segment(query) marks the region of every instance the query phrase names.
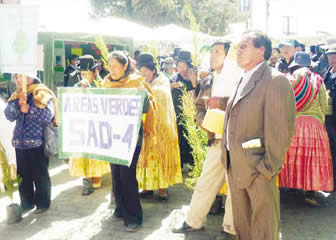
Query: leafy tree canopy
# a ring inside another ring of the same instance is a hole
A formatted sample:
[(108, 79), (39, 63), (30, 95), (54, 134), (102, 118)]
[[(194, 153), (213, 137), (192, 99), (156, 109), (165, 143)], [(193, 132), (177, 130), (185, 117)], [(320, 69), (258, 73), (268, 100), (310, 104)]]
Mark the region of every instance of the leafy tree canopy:
[[(110, 16), (117, 16), (149, 26), (158, 26), (168, 24), (176, 24), (181, 26), (190, 28), (194, 17), (199, 25), (199, 30), (205, 33), (216, 35), (222, 35), (227, 32), (227, 27), (230, 22), (234, 22), (239, 16), (239, 0), (91, 0), (93, 17), (100, 18)], [(189, 7), (192, 11), (187, 11)]]

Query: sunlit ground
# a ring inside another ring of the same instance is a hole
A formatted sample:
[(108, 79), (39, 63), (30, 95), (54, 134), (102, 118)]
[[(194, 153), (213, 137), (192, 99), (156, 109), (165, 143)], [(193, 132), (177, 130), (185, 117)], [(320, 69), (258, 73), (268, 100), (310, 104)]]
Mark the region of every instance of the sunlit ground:
[[(90, 214), (83, 217), (80, 213), (71, 220), (54, 220), (49, 217), (46, 221), (50, 221), (45, 228), (38, 228), (40, 231), (34, 231), (30, 237), (24, 239), (31, 240), (45, 240), (47, 236), (52, 236), (52, 239), (91, 239), (98, 234), (103, 231), (103, 227), (106, 223), (113, 212), (113, 208), (109, 207), (110, 201), (110, 193), (109, 191), (103, 195), (104, 197), (98, 201), (94, 201), (94, 196), (92, 204), (96, 204), (95, 210)], [(60, 208), (60, 215), (63, 210), (61, 206), (65, 203), (58, 203), (58, 197), (63, 193), (68, 194), (68, 189), (78, 188), (79, 190), (83, 181), (79, 178), (68, 178), (63, 181), (59, 180), (53, 180), (60, 174), (68, 174), (68, 164), (63, 164), (49, 170), (53, 185), (52, 190), (52, 205), (50, 210), (46, 214), (55, 214), (55, 209)], [(178, 225), (181, 225), (184, 219), (188, 206), (178, 206), (182, 209), (174, 210), (167, 217), (163, 216), (160, 227), (145, 236), (141, 238), (146, 240), (171, 239), (185, 240), (185, 236), (182, 234), (174, 234), (170, 231)], [(26, 227), (36, 228), (37, 225), (41, 223), (41, 219), (46, 216), (32, 214), (33, 210), (32, 211), (23, 215), (23, 220), (17, 224), (24, 225)], [(5, 226), (6, 216), (6, 206), (10, 204), (10, 200), (2, 193), (0, 196), (0, 209), (1, 213), (0, 218), (1, 225)], [(15, 192), (13, 203), (20, 203), (18, 192)], [(68, 204), (73, 205), (71, 195), (68, 199)], [(85, 200), (84, 197), (76, 195), (74, 198), (82, 199)], [(7, 225), (8, 228), (16, 225)], [(85, 208), (84, 202), (83, 204), (82, 208)]]
[[(21, 222), (11, 225), (6, 225), (6, 206), (10, 204), (9, 199), (1, 192), (0, 197), (0, 240), (4, 235), (6, 240), (26, 239), (31, 240), (67, 239), (98, 240), (104, 239), (121, 240), (194, 240), (212, 239), (220, 234), (223, 215), (209, 216), (205, 231), (186, 234), (173, 234), (172, 229), (181, 225), (185, 218), (191, 198), (191, 191), (185, 189), (184, 185), (177, 185), (169, 190), (170, 196), (168, 203), (159, 203), (156, 198), (142, 201), (144, 216), (144, 223), (137, 233), (127, 233), (122, 223), (112, 223), (108, 221), (113, 212), (113, 207), (109, 206), (111, 189), (110, 175), (103, 182), (103, 187), (87, 197), (80, 196), (82, 179), (69, 176), (68, 165), (58, 161), (50, 170), (53, 185), (52, 192), (52, 204), (50, 210), (43, 214), (37, 216), (31, 212), (24, 215)], [(336, 239), (336, 224), (334, 220), (336, 213), (335, 202), (333, 194), (321, 192), (319, 194), (324, 198), (327, 204), (319, 208), (310, 207), (304, 204), (299, 195), (288, 193), (281, 193), (282, 198), (281, 205), (281, 240), (325, 240)], [(14, 195), (14, 202), (19, 203), (19, 197), (17, 191)]]

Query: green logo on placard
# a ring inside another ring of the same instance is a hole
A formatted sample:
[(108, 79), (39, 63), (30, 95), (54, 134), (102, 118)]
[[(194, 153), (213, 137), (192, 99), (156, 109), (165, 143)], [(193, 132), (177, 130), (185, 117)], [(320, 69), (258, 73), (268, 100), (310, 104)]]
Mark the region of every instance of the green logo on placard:
[(27, 39), (25, 34), (22, 30), (18, 30), (16, 34), (16, 38), (13, 44), (13, 47), (15, 51), (18, 55), (24, 55), (28, 48), (28, 44)]

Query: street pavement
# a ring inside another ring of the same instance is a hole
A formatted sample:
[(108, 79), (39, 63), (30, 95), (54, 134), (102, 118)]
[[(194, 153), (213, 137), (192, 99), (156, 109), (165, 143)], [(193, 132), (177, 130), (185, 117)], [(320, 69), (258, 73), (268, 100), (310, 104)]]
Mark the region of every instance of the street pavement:
[[(144, 221), (142, 227), (135, 233), (127, 233), (122, 222), (109, 222), (108, 218), (112, 215), (114, 204), (110, 205), (111, 183), (111, 178), (109, 174), (103, 177), (103, 186), (89, 196), (81, 196), (81, 179), (69, 176), (68, 166), (62, 160), (52, 159), (50, 166), (53, 187), (52, 192), (52, 205), (48, 211), (37, 216), (31, 212), (25, 215), (21, 222), (9, 225), (6, 224), (6, 206), (10, 203), (8, 198), (1, 192), (0, 197), (0, 240), (107, 240), (215, 240), (219, 235), (224, 212), (214, 216), (209, 215), (204, 231), (191, 232), (185, 235), (171, 233), (173, 228), (182, 224), (191, 199), (192, 191), (187, 189), (182, 183), (169, 188), (169, 202), (163, 203), (158, 201), (158, 193), (155, 192), (154, 197), (149, 199), (142, 199), (142, 203), (144, 215)], [(319, 197), (322, 203), (320, 207), (311, 207), (305, 203), (302, 192), (292, 191), (281, 191), (281, 240), (336, 240), (336, 194), (319, 193)], [(19, 203), (17, 192), (13, 201)]]

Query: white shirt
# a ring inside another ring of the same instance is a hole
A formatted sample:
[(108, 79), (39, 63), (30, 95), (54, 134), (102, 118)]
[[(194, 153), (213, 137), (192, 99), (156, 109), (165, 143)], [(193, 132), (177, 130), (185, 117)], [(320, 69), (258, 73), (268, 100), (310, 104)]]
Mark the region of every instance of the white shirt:
[[(249, 81), (254, 72), (265, 62), (263, 61), (250, 70), (242, 74), (242, 78), (236, 89), (234, 97), (232, 106), (237, 103), (238, 100), (243, 90)], [(227, 149), (229, 150), (229, 130), (230, 128), (229, 123), (230, 123), (228, 118), (228, 124), (226, 130), (226, 131)], [(230, 116), (229, 114), (228, 116)]]
[(211, 96), (214, 96), (214, 89), (218, 88), (218, 85), (220, 84), (218, 84), (220, 76), (220, 74), (218, 74), (215, 70), (213, 73), (214, 79), (213, 77), (213, 82), (211, 90)]

